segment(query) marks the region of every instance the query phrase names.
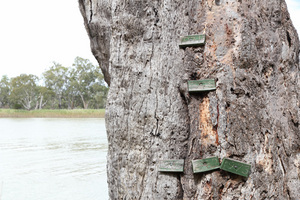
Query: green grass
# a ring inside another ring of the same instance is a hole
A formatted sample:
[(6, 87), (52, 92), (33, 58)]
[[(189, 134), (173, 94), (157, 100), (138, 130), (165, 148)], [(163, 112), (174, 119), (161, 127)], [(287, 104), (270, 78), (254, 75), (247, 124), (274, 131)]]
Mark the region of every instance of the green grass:
[(56, 110), (35, 110), (29, 111), (25, 110), (5, 109), (0, 109), (0, 118), (104, 118), (105, 114), (105, 109), (85, 109), (87, 110), (82, 109), (66, 110), (68, 109)]

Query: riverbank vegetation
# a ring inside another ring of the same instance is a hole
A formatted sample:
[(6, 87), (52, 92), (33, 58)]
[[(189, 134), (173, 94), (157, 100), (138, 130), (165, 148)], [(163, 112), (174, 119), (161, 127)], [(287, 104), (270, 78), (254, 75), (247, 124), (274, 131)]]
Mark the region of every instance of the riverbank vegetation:
[(0, 109), (0, 118), (104, 118), (105, 114), (105, 110), (103, 109), (77, 109), (69, 110), (71, 109), (50, 110), (46, 109), (38, 110), (30, 110), (32, 111), (13, 109)]
[[(103, 75), (101, 72), (99, 67), (94, 65), (87, 59), (76, 57), (72, 67), (67, 68), (59, 64), (54, 62), (52, 66), (43, 73), (42, 77), (37, 77), (36, 75), (28, 74), (22, 74), (16, 77), (10, 78), (3, 76), (0, 81), (0, 108), (12, 109), (35, 110), (48, 109), (46, 110), (65, 109), (71, 110), (74, 109), (103, 109), (105, 106), (108, 89), (107, 85), (105, 84)], [(21, 114), (24, 111), (20, 111)], [(46, 111), (48, 113), (52, 112)]]

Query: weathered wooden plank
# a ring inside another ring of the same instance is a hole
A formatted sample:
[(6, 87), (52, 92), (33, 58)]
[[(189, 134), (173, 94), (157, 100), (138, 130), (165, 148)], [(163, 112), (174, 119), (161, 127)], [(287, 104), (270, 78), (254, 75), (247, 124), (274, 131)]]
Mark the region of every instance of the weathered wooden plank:
[(188, 88), (189, 92), (196, 92), (211, 91), (216, 89), (216, 87), (215, 80), (213, 79), (206, 79), (204, 80), (192, 80), (188, 81)]
[(248, 177), (251, 169), (251, 165), (238, 161), (232, 159), (226, 158), (224, 158), (221, 165), (220, 169), (236, 174), (241, 176)]
[(177, 160), (164, 160), (160, 162), (159, 171), (162, 172), (183, 172), (184, 165), (184, 161), (183, 159), (179, 159)]
[(185, 36), (180, 38), (180, 42), (179, 47), (181, 48), (190, 47), (199, 46), (203, 46), (205, 43), (205, 39), (206, 39), (205, 35), (187, 35), (189, 36)]
[(194, 160), (192, 161), (193, 167), (193, 171), (194, 173), (198, 173), (205, 172), (217, 169), (221, 168), (220, 167), (219, 159), (216, 157), (209, 157), (211, 158), (207, 158), (198, 160)]

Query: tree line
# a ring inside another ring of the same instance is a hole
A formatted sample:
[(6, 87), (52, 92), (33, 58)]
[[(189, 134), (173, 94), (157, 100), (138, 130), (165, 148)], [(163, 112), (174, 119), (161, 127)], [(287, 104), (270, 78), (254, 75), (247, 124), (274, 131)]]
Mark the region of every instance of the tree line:
[(35, 75), (29, 74), (22, 74), (16, 77), (8, 78), (5, 74), (0, 81), (0, 108), (24, 109), (28, 110), (37, 109), (72, 109), (76, 108), (91, 109), (97, 109), (104, 108), (105, 106), (108, 89), (107, 85), (105, 84), (103, 75), (100, 71), (99, 67), (94, 65), (87, 59), (76, 57), (72, 67), (67, 68), (58, 63), (54, 62), (52, 66), (44, 72), (41, 78)]

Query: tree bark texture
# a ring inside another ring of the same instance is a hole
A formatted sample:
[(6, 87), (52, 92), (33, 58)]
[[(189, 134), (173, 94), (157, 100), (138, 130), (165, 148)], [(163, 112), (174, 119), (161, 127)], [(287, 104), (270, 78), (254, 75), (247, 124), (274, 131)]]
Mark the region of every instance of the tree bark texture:
[[(300, 109), (299, 39), (293, 26), (284, 0), (79, 0), (80, 8), (91, 43), (91, 48), (101, 68), (110, 87), (106, 108), (106, 125), (109, 145), (107, 169), (110, 199), (227, 199), (300, 199), (300, 138)], [(252, 165), (249, 178), (245, 178), (220, 170), (193, 175), (191, 160), (217, 156), (221, 159), (232, 158)], [(217, 91), (196, 94), (188, 94), (186, 81), (207, 78), (216, 79)], [(184, 173), (160, 173), (157, 168), (159, 161), (165, 159), (185, 159)], [(180, 36), (196, 34), (206, 33), (206, 43), (203, 47), (180, 49), (178, 45)]]

